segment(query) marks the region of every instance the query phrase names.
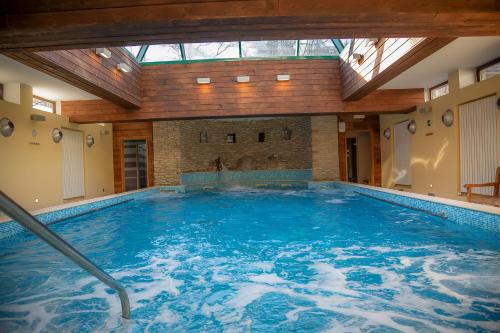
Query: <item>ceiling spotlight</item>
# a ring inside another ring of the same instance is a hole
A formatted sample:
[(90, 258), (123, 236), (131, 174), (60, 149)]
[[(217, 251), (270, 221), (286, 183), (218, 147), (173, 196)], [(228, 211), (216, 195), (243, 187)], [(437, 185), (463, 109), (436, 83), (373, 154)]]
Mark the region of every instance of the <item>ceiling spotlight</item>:
[(288, 74), (279, 74), (276, 76), (276, 80), (279, 81), (289, 81), (290, 79), (290, 75)]
[(118, 71), (119, 70), (123, 72), (126, 73), (132, 72), (130, 71), (132, 70), (130, 66), (125, 63), (121, 63), (117, 64)]
[(237, 82), (241, 83), (245, 83), (250, 81), (250, 76), (237, 76)]
[(197, 83), (200, 84), (210, 84), (211, 81), (209, 77), (200, 77), (198, 78), (197, 79)]
[(96, 54), (104, 58), (111, 58), (111, 51), (109, 49), (105, 48), (96, 48)]

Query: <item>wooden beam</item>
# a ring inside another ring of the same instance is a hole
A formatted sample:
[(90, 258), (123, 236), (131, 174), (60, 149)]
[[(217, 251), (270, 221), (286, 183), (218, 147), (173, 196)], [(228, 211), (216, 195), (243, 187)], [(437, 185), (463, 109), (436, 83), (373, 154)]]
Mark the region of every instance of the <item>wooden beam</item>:
[[(124, 122), (158, 120), (230, 117), (338, 114), (347, 113), (366, 113), (407, 112), (423, 101), (423, 89), (399, 90), (383, 90), (377, 91), (358, 101), (348, 102), (342, 101), (340, 91), (339, 60), (277, 60), (271, 61), (261, 60), (259, 61), (244, 61), (180, 64), (165, 66), (145, 66), (142, 73), (143, 101), (141, 108), (128, 110), (108, 101), (100, 100), (62, 102), (62, 112), (74, 122), (88, 123), (95, 122)], [(290, 82), (276, 82), (276, 74), (285, 73), (291, 76)], [(251, 81), (247, 83), (236, 83), (236, 76), (243, 74), (250, 75)], [(196, 83), (196, 77), (210, 77), (212, 83), (208, 85), (200, 85)]]
[[(385, 38), (377, 41), (371, 41), (368, 39), (358, 39), (353, 42), (349, 49), (345, 49), (341, 54), (342, 96), (344, 100), (356, 100), (366, 96), (425, 58), (451, 42), (455, 38)], [(358, 60), (354, 57), (362, 57)]]
[(455, 0), (422, 2), (394, 0), (314, 0), (184, 0), (180, 1), (166, 0), (113, 0), (103, 1), (17, 0), (3, 4), (3, 13), (0, 17), (0, 50), (11, 50), (30, 49), (35, 50), (89, 48), (99, 46), (115, 46), (129, 44), (197, 42), (237, 40), (288, 39), (366, 37), (446, 37), (500, 35), (500, 3), (496, 0)]
[[(67, 50), (32, 52), (10, 52), (5, 54), (13, 59), (50, 75), (97, 96), (113, 102), (125, 108), (139, 108), (142, 102), (140, 79), (142, 68), (123, 48), (109, 48), (113, 56), (108, 59), (100, 57), (95, 53), (95, 49)], [(117, 69), (117, 63), (127, 63), (132, 69), (131, 73), (123, 73)]]

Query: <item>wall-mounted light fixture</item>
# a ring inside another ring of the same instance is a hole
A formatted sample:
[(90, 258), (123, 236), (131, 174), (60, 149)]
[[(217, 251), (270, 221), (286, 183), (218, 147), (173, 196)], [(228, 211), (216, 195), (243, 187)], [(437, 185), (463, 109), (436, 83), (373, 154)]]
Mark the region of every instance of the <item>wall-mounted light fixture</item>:
[(87, 135), (86, 139), (86, 143), (89, 148), (93, 146), (94, 144), (94, 138), (93, 136), (89, 134), (90, 135)]
[(352, 56), (353, 59), (357, 61), (358, 64), (361, 64), (364, 60), (364, 56), (362, 54), (358, 53), (353, 53)]
[(117, 65), (117, 69), (125, 73), (128, 73), (132, 71), (131, 67), (128, 64), (124, 63), (118, 63)]
[(211, 82), (210, 78), (208, 77), (198, 77), (197, 79), (197, 83), (200, 84), (210, 84)]
[(58, 128), (54, 128), (52, 131), (52, 138), (55, 143), (59, 143), (62, 139), (63, 138), (63, 134), (61, 130)]
[(408, 124), (407, 127), (408, 131), (412, 134), (415, 134), (417, 129), (417, 125), (415, 120), (411, 120)]
[(447, 109), (443, 114), (442, 117), (442, 121), (444, 125), (448, 127), (452, 126), (452, 125), (454, 121), (454, 114), (452, 110), (451, 109)]
[(388, 140), (389, 140), (391, 136), (391, 132), (390, 128), (386, 128), (383, 133), (383, 136)]
[(250, 76), (237, 76), (236, 80), (237, 80), (238, 83), (243, 83), (250, 82)]
[(276, 80), (279, 81), (289, 81), (290, 79), (290, 75), (288, 74), (279, 74), (276, 76)]
[(0, 119), (0, 134), (1, 132), (2, 136), (7, 137), (11, 136), (14, 131), (15, 127), (13, 123), (10, 120), (10, 119), (3, 117), (5, 118)]
[(96, 48), (96, 54), (104, 58), (111, 58), (111, 51), (109, 49), (105, 48)]

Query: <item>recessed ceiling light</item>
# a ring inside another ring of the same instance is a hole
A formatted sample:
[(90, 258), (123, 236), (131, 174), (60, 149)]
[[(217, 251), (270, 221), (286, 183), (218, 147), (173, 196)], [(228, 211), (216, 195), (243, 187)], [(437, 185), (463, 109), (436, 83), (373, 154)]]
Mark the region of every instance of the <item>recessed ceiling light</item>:
[(210, 84), (211, 81), (209, 77), (200, 77), (198, 78), (197, 79), (197, 83), (200, 84)]
[(250, 76), (237, 76), (237, 82), (242, 83), (249, 82), (250, 80)]
[(117, 63), (117, 68), (121, 71), (125, 73), (128, 73), (132, 71), (130, 70), (132, 70), (130, 66), (125, 63), (119, 63), (118, 65)]
[(105, 48), (96, 48), (96, 54), (104, 58), (110, 58), (111, 56), (111, 51), (109, 49)]
[(290, 75), (288, 74), (278, 74), (276, 77), (277, 81), (289, 81), (290, 79)]

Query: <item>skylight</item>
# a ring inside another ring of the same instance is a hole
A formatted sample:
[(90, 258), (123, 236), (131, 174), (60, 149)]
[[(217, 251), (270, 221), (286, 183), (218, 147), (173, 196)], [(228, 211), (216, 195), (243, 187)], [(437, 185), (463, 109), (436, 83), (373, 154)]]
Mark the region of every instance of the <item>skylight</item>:
[(319, 58), (328, 58), (337, 57), (345, 46), (351, 40), (329, 39), (314, 39), (312, 40), (283, 40), (261, 41), (244, 41), (222, 42), (168, 44), (137, 46), (129, 46), (125, 47), (139, 62), (144, 64), (165, 63), (173, 63), (199, 61), (224, 60), (253, 59), (296, 59)]

